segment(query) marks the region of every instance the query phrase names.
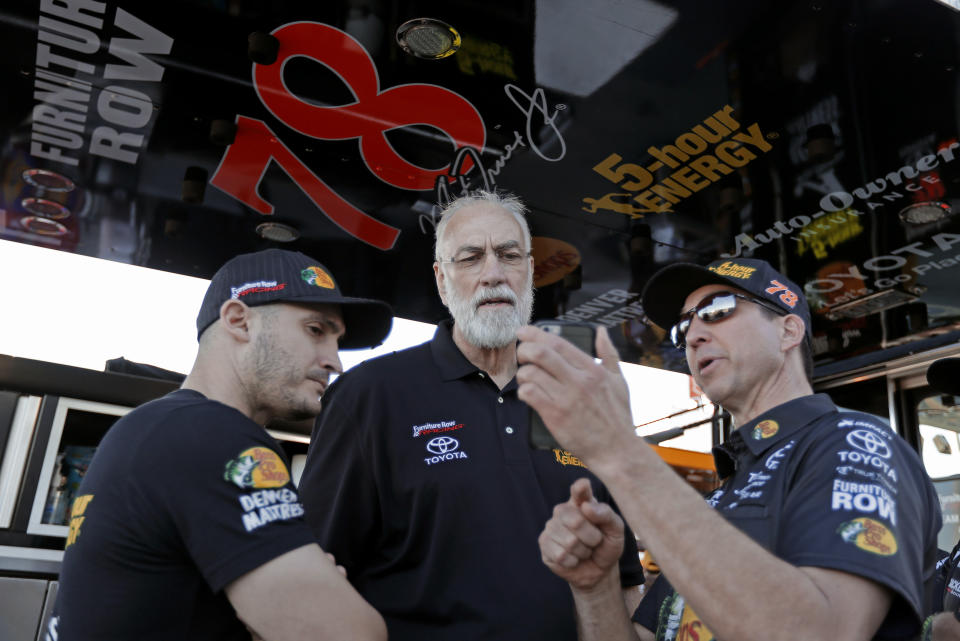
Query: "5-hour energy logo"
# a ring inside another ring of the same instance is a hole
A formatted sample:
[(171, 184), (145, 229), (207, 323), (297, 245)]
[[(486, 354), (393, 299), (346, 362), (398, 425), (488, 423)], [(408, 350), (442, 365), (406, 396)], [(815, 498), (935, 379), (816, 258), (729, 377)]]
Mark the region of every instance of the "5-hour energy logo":
[(575, 456), (571, 452), (557, 448), (555, 448), (551, 451), (555, 454), (556, 462), (564, 466), (572, 465), (586, 468), (586, 466), (579, 457)]
[[(607, 210), (640, 219), (645, 213), (664, 213), (673, 211), (673, 206), (756, 159), (758, 155), (768, 152), (772, 147), (765, 137), (756, 122), (741, 132), (741, 124), (732, 117), (733, 107), (728, 105), (675, 139), (673, 143), (659, 147), (651, 146), (647, 150), (653, 160), (646, 165), (628, 163), (618, 154), (612, 153), (592, 169), (615, 185), (619, 189), (598, 198), (584, 197), (582, 209), (590, 213)], [(667, 176), (663, 176), (668, 170), (674, 170)]]

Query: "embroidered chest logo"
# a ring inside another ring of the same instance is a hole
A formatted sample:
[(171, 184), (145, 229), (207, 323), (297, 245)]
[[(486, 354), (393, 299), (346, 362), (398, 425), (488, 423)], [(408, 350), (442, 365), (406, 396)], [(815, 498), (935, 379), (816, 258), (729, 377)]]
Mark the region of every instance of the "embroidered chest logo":
[(779, 425), (776, 421), (768, 419), (760, 422), (753, 428), (751, 436), (755, 440), (764, 440), (772, 437), (778, 433), (779, 429)]
[(777, 470), (786, 457), (788, 452), (792, 449), (796, 442), (795, 440), (791, 440), (785, 445), (781, 447), (769, 455), (766, 460), (764, 465), (767, 470)]
[(413, 438), (417, 438), (421, 436), (429, 436), (462, 429), (465, 425), (454, 420), (443, 420), (436, 422), (430, 422), (419, 425), (412, 426), (412, 434)]
[(555, 456), (556, 462), (564, 466), (572, 465), (586, 468), (586, 465), (579, 458), (568, 451), (557, 448), (553, 448), (552, 451)]
[(858, 449), (871, 455), (878, 456), (884, 459), (889, 459), (892, 454), (891, 450), (885, 441), (879, 435), (872, 431), (858, 429), (847, 434), (846, 439), (849, 444)]
[(456, 460), (467, 459), (468, 457), (466, 453), (460, 450), (460, 444), (458, 440), (452, 437), (446, 436), (438, 436), (427, 442), (426, 449), (430, 456), (425, 457), (424, 460), (428, 466), (444, 462)]
[(773, 476), (763, 472), (749, 472), (748, 482), (742, 488), (736, 489), (732, 492), (741, 500), (754, 499), (758, 499), (762, 497), (764, 489), (767, 483)]
[(242, 489), (249, 488), (273, 488), (285, 486), (290, 480), (290, 476), (286, 466), (280, 457), (271, 449), (263, 447), (254, 447), (241, 452), (238, 457), (226, 462), (223, 480), (233, 483)]
[(896, 553), (898, 548), (897, 540), (890, 530), (880, 523), (867, 517), (861, 517), (842, 523), (837, 530), (844, 542), (853, 544), (858, 548), (870, 553), (882, 556), (890, 556)]

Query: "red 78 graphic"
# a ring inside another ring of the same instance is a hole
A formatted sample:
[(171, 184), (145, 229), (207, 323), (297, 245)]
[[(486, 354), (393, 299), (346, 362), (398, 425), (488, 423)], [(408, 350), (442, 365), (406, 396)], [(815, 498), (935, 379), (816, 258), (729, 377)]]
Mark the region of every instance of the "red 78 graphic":
[[(436, 127), (449, 135), (457, 148), (472, 148), (482, 152), (485, 142), (485, 127), (481, 116), (469, 101), (446, 88), (425, 84), (407, 84), (380, 91), (376, 67), (366, 50), (348, 34), (328, 25), (310, 22), (296, 22), (279, 27), (273, 33), (280, 43), (277, 61), (270, 65), (254, 65), (253, 78), (257, 94), (266, 108), (283, 123), (305, 135), (324, 140), (359, 139), (361, 154), (369, 170), (381, 180), (397, 188), (409, 190), (433, 189), (437, 177), (447, 176), (447, 167), (431, 170), (412, 164), (396, 153), (384, 134), (391, 129), (422, 123)], [(351, 235), (381, 249), (390, 249), (400, 231), (376, 220), (346, 201), (315, 174), (285, 145), (263, 121), (243, 116), (237, 116), (238, 133), (211, 180), (211, 184), (263, 214), (271, 214), (274, 208), (256, 192), (270, 161), (275, 161), (328, 217)], [(287, 89), (282, 75), (286, 61), (303, 55), (327, 66), (343, 79), (357, 99), (354, 103), (332, 107), (319, 106), (303, 101)]]
[(779, 297), (782, 302), (792, 308), (795, 306), (799, 299), (797, 294), (776, 280), (770, 280), (771, 287), (766, 288), (765, 293), (772, 294), (780, 293)]

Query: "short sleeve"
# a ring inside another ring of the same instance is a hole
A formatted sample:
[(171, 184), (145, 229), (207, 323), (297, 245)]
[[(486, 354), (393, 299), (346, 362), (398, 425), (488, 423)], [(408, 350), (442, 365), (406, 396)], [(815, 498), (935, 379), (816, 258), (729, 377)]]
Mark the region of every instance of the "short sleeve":
[(351, 378), (348, 374), (341, 377), (325, 394), (323, 410), (317, 420), (300, 485), (307, 521), (323, 549), (333, 553), (353, 580), (361, 577), (381, 530), (380, 502), (375, 478), (378, 449), (368, 438), (369, 426), (378, 424), (371, 407), (354, 399), (351, 387)]
[(144, 512), (163, 509), (178, 532), (178, 538), (212, 590), (216, 593), (238, 577), (289, 551), (315, 541), (303, 518), (303, 509), (289, 473), (289, 466), (277, 444), (264, 430), (230, 408), (213, 402), (179, 409), (171, 414), (168, 427), (146, 440), (137, 455), (143, 474), (135, 481), (143, 504), (136, 508)]
[(934, 512), (921, 463), (907, 445), (887, 428), (865, 420), (848, 418), (824, 428), (794, 469), (783, 508), (776, 555), (796, 566), (813, 566), (843, 571), (870, 579), (891, 589), (896, 596), (882, 630), (913, 630), (921, 620), (927, 538), (939, 516), (939, 511)]

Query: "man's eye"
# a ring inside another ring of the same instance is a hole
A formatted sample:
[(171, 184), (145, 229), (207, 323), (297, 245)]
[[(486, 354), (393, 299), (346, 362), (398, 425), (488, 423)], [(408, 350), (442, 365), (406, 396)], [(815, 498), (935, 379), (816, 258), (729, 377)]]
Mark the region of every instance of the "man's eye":
[(510, 263), (515, 263), (521, 261), (524, 255), (519, 252), (511, 251), (509, 252), (502, 252), (499, 256), (502, 261)]
[(480, 261), (482, 254), (472, 254), (460, 258), (455, 261), (463, 265), (471, 265), (475, 264)]
[(323, 328), (315, 325), (310, 325), (312, 326), (308, 326), (308, 331), (315, 336), (322, 336), (325, 332)]

